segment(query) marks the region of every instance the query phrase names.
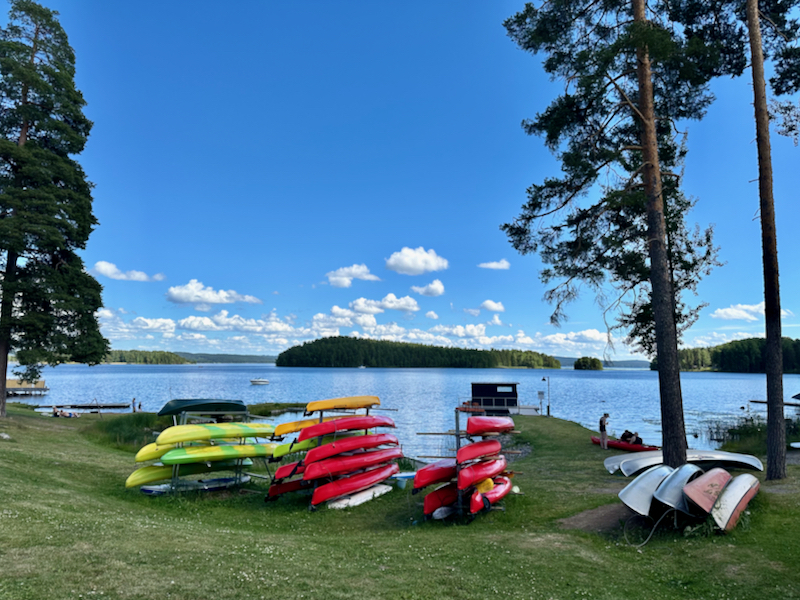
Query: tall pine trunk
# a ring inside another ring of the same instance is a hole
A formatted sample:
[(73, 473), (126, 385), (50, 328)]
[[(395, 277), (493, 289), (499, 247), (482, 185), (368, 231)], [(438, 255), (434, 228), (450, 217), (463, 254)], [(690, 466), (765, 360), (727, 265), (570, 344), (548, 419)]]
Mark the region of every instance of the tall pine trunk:
[[(664, 463), (674, 468), (685, 463), (687, 446), (683, 411), (676, 326), (673, 302), (674, 294), (668, 260), (666, 230), (654, 106), (654, 97), (651, 68), (648, 49), (644, 46), (637, 48), (637, 74), (639, 91), (640, 135), (644, 165), (643, 174), (647, 205), (650, 270), (659, 377)], [(633, 0), (634, 22), (646, 24), (646, 0)]]
[(6, 268), (3, 275), (2, 294), (0, 301), (0, 418), (6, 417), (7, 380), (6, 375), (8, 367), (8, 357), (11, 349), (12, 333), (13, 302), (15, 294), (16, 270), (18, 256), (16, 252), (9, 249), (6, 253)]
[(757, 0), (747, 0), (747, 19), (751, 51), (755, 117), (759, 170), (759, 185), (765, 308), (766, 339), (764, 358), (767, 388), (767, 480), (786, 478), (786, 441), (783, 404), (781, 318), (777, 248), (772, 175), (771, 150), (761, 34)]

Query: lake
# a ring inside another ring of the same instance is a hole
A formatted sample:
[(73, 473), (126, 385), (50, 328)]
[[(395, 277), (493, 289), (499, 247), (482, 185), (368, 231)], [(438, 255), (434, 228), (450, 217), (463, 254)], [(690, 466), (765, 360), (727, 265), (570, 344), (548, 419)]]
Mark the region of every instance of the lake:
[[(64, 365), (44, 370), (43, 377), (51, 391), (46, 396), (27, 400), (31, 404), (49, 404), (101, 402), (141, 402), (143, 410), (156, 412), (171, 398), (239, 398), (247, 404), (267, 402), (302, 402), (353, 395), (375, 395), (381, 399), (381, 408), (397, 411), (384, 413), (394, 419), (398, 427), (396, 432), (408, 456), (437, 455), (448, 449), (449, 440), (433, 436), (418, 436), (416, 432), (443, 432), (454, 427), (454, 408), (470, 397), (472, 382), (517, 382), (521, 404), (539, 405), (538, 392), (544, 392), (543, 407), (547, 411), (548, 385), (551, 415), (571, 420), (597, 431), (599, 418), (605, 411), (611, 415), (609, 423), (612, 435), (620, 435), (626, 428), (639, 433), (645, 443), (662, 445), (657, 372), (639, 369), (608, 369), (601, 371), (502, 369), (351, 369), (283, 368), (262, 364), (206, 364), (202, 365)], [(764, 374), (683, 373), (682, 382), (687, 437), (691, 448), (710, 449), (717, 446), (708, 434), (709, 423), (731, 421), (748, 413), (766, 415), (765, 405), (748, 403), (766, 398), (766, 380)], [(800, 391), (800, 375), (784, 375), (785, 402)], [(250, 378), (268, 378), (270, 385), (250, 385)], [(283, 415), (275, 423), (296, 419), (296, 415)], [(796, 409), (786, 407), (786, 417), (795, 417)], [(547, 419), (541, 419), (538, 426), (547, 427)]]

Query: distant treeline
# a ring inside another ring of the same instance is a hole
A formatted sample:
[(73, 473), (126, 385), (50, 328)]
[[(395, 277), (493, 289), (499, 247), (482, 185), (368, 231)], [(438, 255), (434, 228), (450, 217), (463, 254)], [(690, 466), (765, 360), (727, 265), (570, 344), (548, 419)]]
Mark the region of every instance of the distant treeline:
[(188, 353), (186, 352), (176, 352), (176, 354), (194, 363), (224, 363), (228, 364), (249, 363), (256, 363), (260, 364), (269, 363), (275, 363), (276, 356), (252, 355), (218, 354)]
[(598, 358), (590, 357), (582, 357), (575, 360), (573, 366), (574, 370), (603, 370), (603, 364)]
[[(751, 338), (739, 340), (708, 348), (696, 348), (679, 350), (680, 366), (681, 370), (686, 371), (708, 370), (726, 372), (755, 373), (765, 373), (763, 352), (765, 344), (765, 338)], [(800, 373), (800, 341), (783, 337), (782, 341), (783, 359), (783, 373)], [(657, 370), (657, 361), (652, 361), (650, 369)]]
[(192, 362), (182, 357), (175, 353), (162, 351), (122, 350), (111, 350), (106, 356), (103, 362), (108, 363), (152, 364), (186, 364)]
[(396, 342), (360, 339), (348, 337), (321, 338), (286, 350), (277, 357), (276, 365), (280, 367), (362, 367), (407, 368), (485, 368), (508, 367), (543, 368), (560, 368), (560, 363), (554, 357), (531, 351), (513, 350), (486, 350), (451, 348)]

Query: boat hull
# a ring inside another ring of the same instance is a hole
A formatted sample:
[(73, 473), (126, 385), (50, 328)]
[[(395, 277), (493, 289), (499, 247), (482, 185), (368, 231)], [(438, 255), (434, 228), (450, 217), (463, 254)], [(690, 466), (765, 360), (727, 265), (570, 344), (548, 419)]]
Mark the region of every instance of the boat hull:
[(462, 447), (458, 450), (456, 458), (457, 463), (461, 464), (484, 457), (498, 455), (501, 449), (501, 445), (499, 441), (495, 439), (492, 439), (470, 444)]
[[(633, 444), (618, 440), (614, 440), (608, 439), (607, 444), (608, 448), (612, 448), (629, 452), (643, 452), (659, 450), (658, 447), (638, 444)], [(601, 439), (595, 436), (591, 436), (591, 440), (593, 444), (600, 445)]]
[(512, 490), (512, 484), (510, 479), (506, 477), (497, 477), (493, 479), (494, 487), (489, 491), (482, 493), (475, 491), (472, 495), (470, 501), (470, 513), (474, 514), (487, 509), (494, 504), (506, 496)]
[(403, 454), (401, 448), (392, 448), (390, 449), (360, 452), (347, 456), (337, 456), (321, 461), (315, 462), (307, 466), (303, 474), (304, 479), (309, 480), (342, 475), (398, 459), (402, 458)]
[(298, 441), (301, 441), (338, 432), (358, 430), (366, 430), (378, 427), (387, 427), (394, 428), (395, 424), (392, 418), (381, 416), (356, 416), (354, 417), (347, 417), (320, 423), (306, 428), (301, 431), (298, 437)]
[[(731, 467), (742, 467), (763, 470), (763, 465), (757, 457), (750, 455), (714, 450), (687, 450), (687, 462), (714, 465), (725, 465)], [(637, 455), (627, 456), (619, 463), (619, 468), (625, 476), (633, 475), (647, 468), (663, 462), (662, 452), (651, 454), (642, 453)]]
[(467, 435), (473, 435), (477, 436), (491, 434), (507, 433), (513, 430), (515, 426), (513, 420), (509, 417), (476, 417), (468, 417), (466, 431)]
[(626, 486), (618, 495), (621, 501), (633, 511), (645, 516), (649, 515), (654, 494), (660, 485), (675, 469), (666, 465), (657, 465), (652, 467), (637, 477)]
[(720, 529), (727, 532), (735, 528), (742, 513), (759, 490), (760, 484), (757, 478), (751, 474), (746, 473), (739, 475), (731, 480), (722, 492), (711, 511), (712, 516)]
[(201, 463), (243, 458), (266, 457), (271, 457), (278, 444), (273, 443), (265, 444), (246, 444), (180, 448), (176, 448), (168, 452), (161, 457), (161, 462), (166, 465)]
[(731, 479), (731, 475), (725, 470), (721, 468), (714, 468), (687, 484), (683, 489), (683, 493), (691, 503), (705, 513), (710, 513), (720, 495)]
[(420, 489), (434, 484), (452, 480), (456, 475), (456, 459), (446, 458), (425, 466), (417, 471), (414, 478), (414, 489)]
[(458, 499), (458, 495), (459, 491), (455, 482), (440, 486), (427, 494), (426, 495), (423, 502), (423, 514), (426, 516), (432, 515), (437, 509), (454, 504)]
[(683, 488), (691, 481), (702, 475), (703, 471), (699, 466), (690, 463), (686, 463), (671, 473), (661, 484), (657, 489), (654, 495), (654, 499), (669, 507), (691, 515), (687, 501), (683, 493)]
[(218, 423), (216, 424), (206, 424), (198, 425), (194, 424), (173, 426), (166, 429), (157, 437), (156, 442), (158, 446), (184, 442), (228, 438), (268, 437), (274, 434), (275, 425), (263, 423)]
[(507, 465), (505, 457), (501, 455), (498, 459), (483, 461), (461, 469), (458, 474), (458, 488), (462, 490), (466, 489), (477, 482), (497, 476), (505, 470)]
[(310, 414), (314, 412), (329, 410), (355, 410), (365, 408), (369, 408), (380, 405), (380, 399), (376, 396), (355, 396), (353, 397), (346, 397), (316, 401), (308, 403), (305, 410), (306, 414)]
[(315, 506), (324, 502), (361, 491), (370, 487), (387, 479), (399, 471), (398, 464), (392, 463), (391, 464), (378, 467), (369, 471), (341, 478), (317, 487), (313, 494), (311, 504)]
[(318, 461), (323, 460), (342, 453), (357, 450), (363, 450), (375, 448), (381, 446), (398, 446), (399, 442), (396, 436), (389, 434), (373, 434), (369, 435), (359, 436), (340, 439), (309, 450), (303, 460), (304, 464), (308, 465)]

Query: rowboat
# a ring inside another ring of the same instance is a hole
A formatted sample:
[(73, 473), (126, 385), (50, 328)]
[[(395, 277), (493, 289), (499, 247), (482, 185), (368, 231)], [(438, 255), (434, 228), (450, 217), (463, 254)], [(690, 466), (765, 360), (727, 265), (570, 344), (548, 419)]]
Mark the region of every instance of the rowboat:
[(374, 396), (355, 396), (353, 397), (345, 397), (311, 402), (307, 404), (305, 412), (308, 414), (319, 411), (334, 410), (355, 410), (365, 408), (370, 408), (381, 404), (378, 397)]
[(344, 452), (348, 452), (356, 450), (364, 450), (386, 445), (390, 445), (395, 446), (399, 444), (398, 438), (393, 435), (383, 433), (360, 436), (340, 438), (334, 441), (309, 450), (306, 455), (303, 461), (306, 465), (331, 457)]
[[(709, 464), (721, 464), (731, 467), (745, 467), (763, 471), (763, 465), (757, 457), (750, 455), (714, 450), (687, 450), (687, 462)], [(663, 462), (662, 452), (648, 456), (643, 453), (627, 457), (620, 462), (619, 468), (625, 476), (630, 476), (649, 467)]]
[(718, 498), (731, 479), (731, 475), (725, 470), (721, 468), (714, 468), (690, 482), (683, 489), (684, 495), (697, 507), (705, 513), (711, 512)]
[(692, 480), (700, 476), (704, 471), (696, 465), (690, 463), (686, 463), (672, 472), (661, 484), (656, 490), (654, 494), (654, 499), (669, 507), (691, 515), (691, 513), (685, 497), (683, 493), (683, 489), (686, 484)]
[(325, 460), (312, 463), (306, 467), (303, 476), (304, 480), (310, 480), (347, 474), (358, 470), (365, 469), (403, 457), (402, 449), (398, 448), (390, 448), (390, 449), (367, 451), (344, 456), (339, 455)]
[(426, 494), (423, 503), (423, 515), (430, 516), (439, 508), (451, 505), (457, 501), (459, 492), (456, 483), (452, 482), (443, 485)]
[(674, 469), (666, 465), (657, 465), (652, 467), (637, 477), (619, 492), (618, 496), (623, 503), (637, 513), (646, 516), (649, 514), (655, 491), (664, 480), (672, 473)]
[(377, 416), (367, 415), (365, 416), (358, 416), (348, 417), (320, 423), (306, 428), (301, 431), (298, 437), (298, 441), (301, 441), (342, 431), (362, 430), (366, 430), (378, 427), (396, 427), (393, 419), (383, 416)]
[(385, 480), (400, 470), (396, 463), (390, 463), (365, 472), (341, 478), (315, 488), (310, 505), (315, 506), (323, 502), (361, 491)]
[(494, 487), (490, 490), (483, 493), (476, 491), (472, 494), (470, 501), (470, 513), (473, 514), (480, 512), (482, 510), (487, 510), (498, 501), (506, 496), (512, 490), (512, 484), (510, 479), (506, 477), (497, 477), (493, 479)]
[(757, 493), (760, 485), (758, 479), (751, 474), (747, 473), (733, 478), (724, 489), (712, 509), (711, 513), (717, 525), (724, 531), (729, 531), (733, 529), (750, 501)]
[(461, 464), (484, 457), (498, 454), (501, 449), (501, 445), (499, 441), (495, 439), (492, 439), (470, 444), (462, 447), (457, 451), (456, 462)]
[[(612, 448), (629, 452), (642, 452), (658, 450), (658, 447), (639, 444), (633, 444), (619, 440), (614, 440), (608, 439), (607, 444), (608, 448)], [(601, 445), (601, 439), (595, 436), (591, 436), (591, 442), (596, 445)]]
[(504, 433), (514, 430), (515, 425), (512, 419), (508, 417), (482, 417), (476, 416), (467, 418), (467, 426), (466, 431), (467, 435), (473, 435), (477, 436), (489, 434)]
[(417, 490), (434, 484), (451, 480), (456, 476), (456, 460), (451, 458), (446, 458), (427, 465), (417, 471), (415, 475), (413, 489)]
[(482, 461), (461, 469), (458, 474), (457, 483), (460, 490), (466, 489), (477, 482), (497, 476), (505, 470), (507, 465), (505, 457), (501, 455), (498, 459)]

